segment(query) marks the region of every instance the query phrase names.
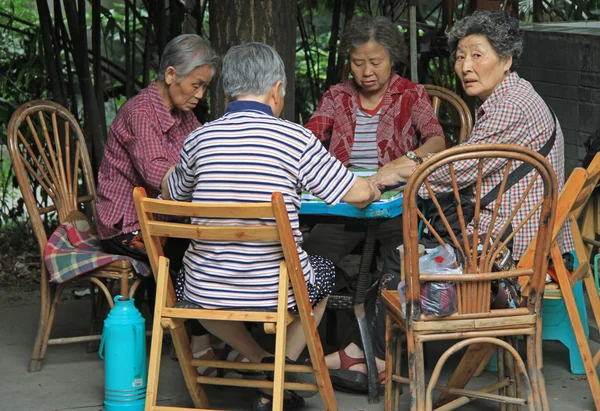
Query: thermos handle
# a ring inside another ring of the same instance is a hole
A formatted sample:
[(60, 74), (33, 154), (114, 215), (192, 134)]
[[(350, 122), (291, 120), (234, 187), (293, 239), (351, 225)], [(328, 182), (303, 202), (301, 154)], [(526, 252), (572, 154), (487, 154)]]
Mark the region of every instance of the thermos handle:
[[(105, 339), (105, 335), (106, 335), (103, 331), (99, 347), (99, 355), (101, 359), (104, 359), (104, 355)], [(106, 330), (106, 325), (105, 328)]]
[[(136, 352), (134, 354), (137, 359), (134, 366), (134, 372), (136, 376), (137, 376), (142, 374), (142, 368), (144, 365), (145, 357), (144, 359), (141, 352)], [(135, 338), (135, 343), (136, 341), (135, 348), (136, 351), (144, 344), (145, 335), (145, 331), (141, 332), (137, 331), (137, 326), (132, 326)]]

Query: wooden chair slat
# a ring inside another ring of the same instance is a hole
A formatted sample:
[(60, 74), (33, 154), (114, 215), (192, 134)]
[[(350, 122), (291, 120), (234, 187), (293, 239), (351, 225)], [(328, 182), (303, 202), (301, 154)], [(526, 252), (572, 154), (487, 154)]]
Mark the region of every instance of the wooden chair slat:
[(177, 202), (175, 206), (162, 200), (153, 199), (149, 199), (147, 203), (146, 212), (157, 214), (167, 214), (182, 217), (226, 218), (246, 219), (249, 218), (273, 218), (272, 207), (268, 204), (203, 204), (203, 208), (199, 209), (196, 204), (185, 202)]
[(208, 241), (279, 241), (279, 234), (276, 226), (264, 226), (260, 227), (248, 226), (243, 227), (215, 226), (204, 226), (174, 223), (159, 221), (148, 222), (148, 227), (150, 235), (170, 238), (192, 238), (197, 240)]

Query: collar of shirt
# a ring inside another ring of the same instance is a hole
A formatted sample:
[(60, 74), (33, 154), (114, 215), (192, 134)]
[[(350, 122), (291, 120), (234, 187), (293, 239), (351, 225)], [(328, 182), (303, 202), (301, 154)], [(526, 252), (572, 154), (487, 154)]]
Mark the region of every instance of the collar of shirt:
[(481, 117), (486, 112), (487, 112), (500, 101), (502, 100), (505, 95), (507, 90), (511, 89), (513, 86), (519, 82), (520, 78), (516, 72), (512, 72), (498, 85), (490, 97), (483, 102), (477, 111), (477, 118)]
[(172, 113), (166, 106), (160, 94), (155, 79), (148, 87), (148, 91), (150, 96), (150, 100), (153, 108), (156, 113), (162, 132), (166, 135), (167, 133), (172, 127), (181, 123), (181, 118), (179, 110), (175, 108)]
[(274, 116), (273, 112), (270, 106), (256, 101), (248, 100), (237, 100), (239, 101), (234, 101), (228, 104), (226, 111), (226, 114), (242, 112), (247, 111), (258, 111), (266, 114), (272, 116)]

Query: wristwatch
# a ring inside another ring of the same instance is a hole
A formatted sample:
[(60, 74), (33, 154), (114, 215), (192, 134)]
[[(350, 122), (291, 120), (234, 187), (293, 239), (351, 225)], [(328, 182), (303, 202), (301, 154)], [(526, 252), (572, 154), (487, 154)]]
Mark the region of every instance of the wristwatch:
[(420, 165), (422, 162), (423, 164), (423, 159), (419, 156), (418, 156), (416, 152), (413, 151), (409, 151), (405, 153), (406, 157), (410, 159), (411, 160), (415, 161), (417, 165)]

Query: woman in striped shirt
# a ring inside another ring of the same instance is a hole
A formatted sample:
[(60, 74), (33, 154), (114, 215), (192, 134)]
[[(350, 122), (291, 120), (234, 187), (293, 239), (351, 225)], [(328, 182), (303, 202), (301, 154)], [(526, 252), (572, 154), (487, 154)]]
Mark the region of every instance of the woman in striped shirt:
[[(333, 205), (341, 200), (362, 207), (379, 198), (380, 191), (367, 180), (356, 176), (330, 155), (312, 133), (299, 125), (277, 118), (283, 109), (286, 81), (283, 61), (271, 47), (260, 43), (249, 43), (230, 48), (223, 60), (223, 87), (230, 102), (223, 117), (196, 130), (185, 141), (180, 160), (163, 181), (163, 197), (181, 201), (230, 204), (270, 202), (272, 192), (279, 191), (284, 196), (316, 321), (320, 322), (334, 279), (333, 264), (322, 257), (308, 255), (300, 246), (302, 238), (298, 222), (301, 188)], [(280, 265), (284, 256), (280, 243), (212, 242), (192, 241), (184, 258), (186, 276), (184, 298), (205, 308), (276, 308)], [(274, 358), (259, 346), (245, 328), (214, 321), (201, 321), (210, 332), (228, 343), (253, 362), (267, 362)], [(294, 362), (306, 346), (301, 323), (296, 321), (287, 328), (286, 356)], [(263, 225), (266, 221), (200, 219), (195, 217), (193, 223), (204, 224)], [(254, 410), (271, 410), (270, 395), (262, 390), (254, 402)], [(303, 399), (290, 391), (283, 406), (287, 410), (299, 409), (304, 403)], [(288, 293), (288, 305), (292, 310), (296, 304), (291, 287)], [(307, 377), (292, 373), (297, 379)]]

